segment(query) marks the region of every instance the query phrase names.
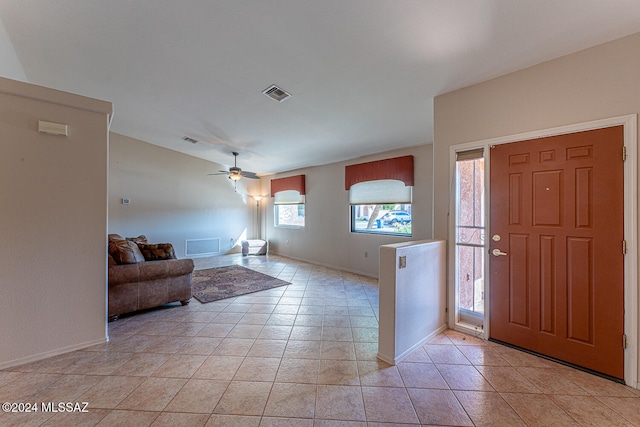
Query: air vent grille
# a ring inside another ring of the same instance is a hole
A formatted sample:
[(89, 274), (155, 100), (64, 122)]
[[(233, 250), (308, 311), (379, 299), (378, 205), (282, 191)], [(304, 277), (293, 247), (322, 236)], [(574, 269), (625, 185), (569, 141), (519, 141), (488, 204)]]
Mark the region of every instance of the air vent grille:
[(266, 89), (262, 91), (263, 94), (279, 102), (281, 102), (287, 99), (293, 95), (280, 88), (275, 85), (272, 85)]
[(198, 141), (195, 139), (191, 138), (187, 136), (185, 136), (181, 139), (188, 142), (189, 142), (193, 144), (196, 144)]

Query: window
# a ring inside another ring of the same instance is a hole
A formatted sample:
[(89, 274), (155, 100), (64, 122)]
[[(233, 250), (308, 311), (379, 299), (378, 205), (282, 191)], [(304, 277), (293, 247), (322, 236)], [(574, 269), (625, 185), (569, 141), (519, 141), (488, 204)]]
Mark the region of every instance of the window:
[(456, 166), (456, 260), (456, 278), (458, 313), (458, 320), (465, 323), (479, 325), (483, 325), (484, 303), (484, 267), (485, 259), (484, 199), (483, 195), (484, 183), (484, 166), (483, 149), (457, 153)]
[(351, 205), (351, 231), (354, 232), (380, 234), (394, 234), (406, 236), (411, 236), (412, 232), (411, 209), (411, 204), (364, 204), (362, 205)]
[(349, 198), (351, 209), (351, 231), (359, 233), (386, 234), (405, 236), (412, 236), (412, 215), (411, 206), (413, 179), (413, 156), (408, 156), (347, 166), (345, 170), (345, 187), (349, 192)]
[(305, 175), (299, 175), (290, 177), (271, 180), (271, 192), (274, 199), (274, 218), (275, 226), (282, 227), (303, 228), (305, 225)]
[[(304, 195), (298, 195), (300, 194), (292, 190), (291, 192), (296, 194), (290, 194), (288, 197), (298, 201), (283, 202), (284, 197), (277, 197), (280, 195), (285, 195), (282, 193), (289, 193), (289, 191), (277, 193), (274, 202), (275, 216), (275, 226), (286, 227), (295, 227), (302, 228), (305, 224), (305, 212)], [(279, 198), (282, 202), (277, 202)]]

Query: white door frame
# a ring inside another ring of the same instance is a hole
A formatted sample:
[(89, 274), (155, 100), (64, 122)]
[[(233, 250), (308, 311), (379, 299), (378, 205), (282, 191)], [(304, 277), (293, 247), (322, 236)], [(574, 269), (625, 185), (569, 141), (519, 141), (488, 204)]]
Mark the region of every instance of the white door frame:
[[(475, 335), (481, 334), (486, 340), (489, 336), (490, 297), (489, 256), (485, 257), (485, 304), (484, 329), (481, 333), (471, 325), (458, 323), (455, 263), (455, 237), (456, 197), (454, 188), (456, 153), (474, 149), (484, 148), (485, 170), (485, 230), (489, 230), (490, 218), (490, 188), (489, 179), (491, 166), (489, 152), (490, 146), (532, 139), (622, 125), (624, 129), (624, 144), (627, 156), (624, 166), (624, 236), (627, 246), (624, 267), (624, 330), (627, 346), (624, 352), (624, 379), (627, 385), (637, 389), (639, 384), (638, 373), (638, 311), (639, 307), (638, 270), (638, 234), (637, 222), (638, 218), (637, 173), (637, 114), (632, 114), (542, 130), (454, 145), (450, 147), (450, 183), (451, 183), (448, 230), (449, 235), (448, 298), (449, 328)], [(485, 239), (485, 247), (488, 248), (488, 243)]]

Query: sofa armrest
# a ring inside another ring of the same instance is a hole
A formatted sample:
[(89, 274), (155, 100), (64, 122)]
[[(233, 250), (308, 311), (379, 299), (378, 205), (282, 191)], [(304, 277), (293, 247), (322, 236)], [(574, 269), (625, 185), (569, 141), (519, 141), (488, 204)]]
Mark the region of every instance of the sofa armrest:
[(138, 282), (140, 279), (140, 271), (139, 264), (123, 264), (121, 265), (109, 266), (108, 271), (108, 282), (110, 286), (118, 285), (124, 283)]

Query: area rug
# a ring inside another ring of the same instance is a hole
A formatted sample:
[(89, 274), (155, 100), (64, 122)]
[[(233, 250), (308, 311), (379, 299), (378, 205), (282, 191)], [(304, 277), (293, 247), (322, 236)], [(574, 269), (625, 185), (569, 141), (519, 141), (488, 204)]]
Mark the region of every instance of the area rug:
[(244, 267), (236, 265), (227, 266), (202, 270), (197, 270), (193, 272), (193, 283), (192, 288), (193, 296), (202, 303), (206, 303), (247, 294), (278, 287), (290, 284), (291, 283)]

